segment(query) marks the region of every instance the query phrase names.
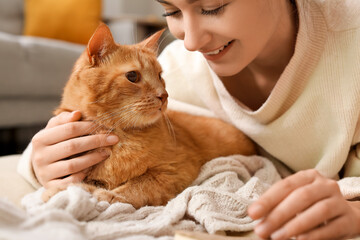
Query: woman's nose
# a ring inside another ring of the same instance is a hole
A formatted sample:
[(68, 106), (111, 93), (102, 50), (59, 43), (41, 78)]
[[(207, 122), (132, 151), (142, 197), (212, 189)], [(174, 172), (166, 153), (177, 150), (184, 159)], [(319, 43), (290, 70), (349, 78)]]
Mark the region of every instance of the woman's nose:
[(193, 18), (184, 18), (183, 27), (183, 35), (184, 45), (187, 50), (192, 51), (198, 51), (206, 45), (209, 40), (209, 33), (204, 29), (203, 25), (199, 19)]

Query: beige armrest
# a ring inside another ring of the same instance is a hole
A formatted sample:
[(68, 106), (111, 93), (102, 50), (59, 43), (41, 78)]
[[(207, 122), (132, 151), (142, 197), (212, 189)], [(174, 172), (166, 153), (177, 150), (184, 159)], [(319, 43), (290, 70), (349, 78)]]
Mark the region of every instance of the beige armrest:
[(10, 155), (8, 156), (0, 157), (0, 197), (6, 198), (18, 206), (21, 206), (20, 203), (23, 196), (36, 190), (17, 173), (16, 169), (18, 161), (21, 155)]

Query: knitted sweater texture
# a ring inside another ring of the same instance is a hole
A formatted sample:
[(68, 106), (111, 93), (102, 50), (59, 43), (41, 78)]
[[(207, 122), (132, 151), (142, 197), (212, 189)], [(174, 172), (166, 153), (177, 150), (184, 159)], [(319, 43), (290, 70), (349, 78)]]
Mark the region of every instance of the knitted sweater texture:
[[(360, 103), (360, 0), (298, 0), (299, 27), (294, 54), (265, 103), (259, 109), (252, 111), (231, 96), (220, 80), (210, 68), (202, 54), (195, 52), (188, 52), (181, 41), (176, 41), (166, 48), (159, 58), (164, 70), (163, 76), (166, 82), (169, 95), (176, 100), (185, 102), (209, 109), (217, 116), (233, 124), (254, 140), (262, 149), (294, 171), (298, 171), (311, 168), (318, 169), (324, 176), (337, 179), (343, 168), (345, 177), (356, 177), (343, 180), (350, 186), (360, 188), (360, 182), (358, 178), (360, 174), (360, 148), (358, 144), (360, 140), (360, 125), (359, 121)], [(351, 197), (357, 196), (358, 189), (341, 189)]]

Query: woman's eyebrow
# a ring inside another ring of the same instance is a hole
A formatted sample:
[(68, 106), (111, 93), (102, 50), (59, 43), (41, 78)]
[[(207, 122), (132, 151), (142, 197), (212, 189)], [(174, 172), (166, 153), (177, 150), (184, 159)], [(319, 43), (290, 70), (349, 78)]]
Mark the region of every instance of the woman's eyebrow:
[(171, 5), (170, 3), (164, 0), (155, 0), (158, 2), (162, 4)]
[[(173, 5), (165, 0), (156, 0), (157, 2), (168, 5)], [(191, 4), (197, 1), (200, 1), (198, 0), (186, 0), (188, 4)]]

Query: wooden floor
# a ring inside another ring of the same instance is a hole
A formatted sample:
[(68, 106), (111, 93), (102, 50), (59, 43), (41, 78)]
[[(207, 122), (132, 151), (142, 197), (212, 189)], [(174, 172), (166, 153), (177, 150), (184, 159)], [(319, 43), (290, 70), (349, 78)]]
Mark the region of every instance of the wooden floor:
[(258, 237), (252, 232), (240, 233), (232, 233), (231, 236), (226, 236), (225, 233), (222, 235), (212, 235), (205, 233), (197, 232), (180, 231), (176, 232), (174, 240), (258, 240), (262, 239)]

